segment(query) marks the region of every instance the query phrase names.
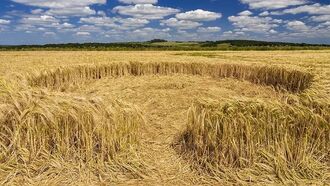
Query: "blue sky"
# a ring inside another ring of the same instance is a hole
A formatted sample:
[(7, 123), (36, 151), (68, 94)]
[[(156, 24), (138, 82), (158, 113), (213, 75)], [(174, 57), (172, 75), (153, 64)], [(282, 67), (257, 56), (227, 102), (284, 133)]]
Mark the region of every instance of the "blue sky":
[(144, 41), (156, 38), (171, 40), (213, 40), (236, 39), (247, 39), (315, 43), (325, 43), (330, 44), (330, 0), (324, 0), (207, 0), (0, 0), (0, 44), (35, 44), (81, 42), (111, 42), (134, 41)]

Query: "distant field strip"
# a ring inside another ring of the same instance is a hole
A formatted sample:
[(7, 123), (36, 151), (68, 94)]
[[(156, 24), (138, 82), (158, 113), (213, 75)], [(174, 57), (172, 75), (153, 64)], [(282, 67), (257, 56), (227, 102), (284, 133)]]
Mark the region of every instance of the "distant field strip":
[(194, 63), (151, 63), (131, 62), (129, 63), (117, 63), (102, 65), (90, 65), (71, 67), (67, 68), (67, 67), (44, 71), (33, 75), (29, 77), (30, 85), (35, 86), (57, 89), (67, 84), (78, 84), (86, 80), (91, 80), (100, 79), (106, 77), (118, 77), (128, 75), (138, 76), (145, 75), (159, 75), (182, 74), (192, 75), (211, 76), (215, 78), (232, 78), (250, 81), (250, 82), (258, 84), (272, 86), (279, 89), (285, 89), (292, 92), (299, 92), (308, 88), (312, 83), (314, 77), (310, 73), (293, 70), (288, 70), (278, 67), (241, 65), (237, 64), (216, 64)]

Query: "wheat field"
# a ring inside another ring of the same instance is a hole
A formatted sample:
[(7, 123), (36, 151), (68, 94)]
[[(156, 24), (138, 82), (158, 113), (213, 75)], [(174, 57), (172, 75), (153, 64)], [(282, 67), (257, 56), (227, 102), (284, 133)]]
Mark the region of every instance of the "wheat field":
[(300, 51), (176, 52), (88, 52), (51, 51), (36, 52), (0, 52), (0, 185), (220, 185), (330, 185), (330, 51)]

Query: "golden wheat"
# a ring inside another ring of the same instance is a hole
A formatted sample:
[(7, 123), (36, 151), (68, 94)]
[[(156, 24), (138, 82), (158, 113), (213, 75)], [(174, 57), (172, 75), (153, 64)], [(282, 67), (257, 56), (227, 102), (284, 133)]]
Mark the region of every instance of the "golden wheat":
[[(329, 63), (329, 52), (323, 51), (283, 52), (205, 52), (205, 54), (212, 53), (212, 58), (197, 53), (193, 56), (184, 52), (178, 56), (175, 52), (27, 52), (0, 53), (0, 74), (1, 78), (0, 89), (0, 184), (19, 185), (23, 184), (34, 185), (91, 185), (115, 183), (119, 180), (124, 184), (190, 184), (308, 184), (325, 185), (330, 184), (330, 163), (329, 142), (330, 138)], [(192, 102), (194, 96), (197, 100), (188, 111), (187, 126), (181, 126), (185, 119), (182, 115)], [(201, 95), (219, 98), (215, 101), (201, 101)], [(176, 153), (170, 144), (179, 144), (180, 153)], [(136, 86), (132, 81), (137, 76), (143, 76)], [(142, 107), (143, 113), (133, 105), (124, 103), (128, 101)], [(149, 83), (151, 77), (165, 82)], [(197, 77), (206, 84), (193, 84)], [(171, 138), (179, 134), (179, 128), (184, 128), (178, 139)], [(147, 126), (143, 128), (145, 122), (143, 118), (147, 118)], [(215, 86), (223, 87), (221, 92)], [(226, 77), (240, 80), (227, 80)], [(157, 77), (171, 75), (169, 78)], [(123, 101), (116, 99), (117, 94)], [(116, 86), (119, 81), (122, 85)]]
[(82, 81), (100, 79), (106, 77), (118, 77), (128, 75), (132, 75), (137, 76), (154, 74), (159, 75), (182, 74), (207, 76), (211, 76), (215, 78), (234, 78), (249, 81), (258, 84), (273, 86), (275, 88), (285, 89), (294, 92), (299, 92), (304, 90), (311, 85), (313, 78), (312, 74), (295, 70), (289, 71), (283, 68), (262, 66), (253, 66), (234, 64), (216, 64), (194, 63), (151, 63), (132, 62), (128, 63), (116, 63), (104, 65), (98, 65), (94, 66), (90, 65), (67, 68), (59, 68), (55, 70), (45, 71), (40, 74), (33, 75), (29, 80), (32, 86), (40, 86), (54, 88), (58, 88), (68, 84), (80, 84)]
[(0, 87), (1, 102), (0, 119), (0, 162), (6, 163), (8, 167), (33, 164), (43, 159), (60, 159), (66, 161), (103, 165), (114, 160), (118, 152), (127, 150), (138, 144), (139, 138), (139, 130), (143, 124), (143, 118), (136, 108), (118, 101), (105, 102), (101, 99), (95, 98), (79, 97), (53, 93), (37, 90), (18, 90), (5, 82), (1, 82)]
[[(239, 181), (253, 182), (272, 181), (277, 179), (267, 180), (267, 177), (275, 177), (283, 183), (287, 183), (291, 180), (293, 184), (308, 180), (325, 180), (330, 181), (329, 167), (330, 159), (329, 149), (330, 147), (330, 127), (329, 122), (321, 115), (308, 108), (298, 104), (291, 105), (273, 102), (261, 102), (256, 100), (228, 101), (219, 102), (206, 100), (197, 102), (190, 108), (188, 115), (188, 122), (187, 127), (179, 139), (182, 146), (182, 151), (191, 154), (196, 159), (198, 163), (209, 171), (228, 171), (229, 168), (235, 170), (239, 173), (230, 178)], [(248, 170), (250, 178), (248, 178), (244, 175)], [(329, 117), (329, 111), (326, 116)]]

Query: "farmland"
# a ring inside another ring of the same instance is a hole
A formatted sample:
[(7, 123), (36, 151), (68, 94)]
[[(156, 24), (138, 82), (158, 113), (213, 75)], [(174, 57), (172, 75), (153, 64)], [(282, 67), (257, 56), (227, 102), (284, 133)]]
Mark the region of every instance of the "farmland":
[(330, 50), (325, 50), (291, 51), (130, 51), (4, 51), (0, 53), (0, 184), (35, 184), (48, 185), (79, 184), (83, 185), (98, 184), (142, 184), (146, 185), (163, 184), (167, 185), (234, 184), (307, 184), (326, 185), (330, 183)]

